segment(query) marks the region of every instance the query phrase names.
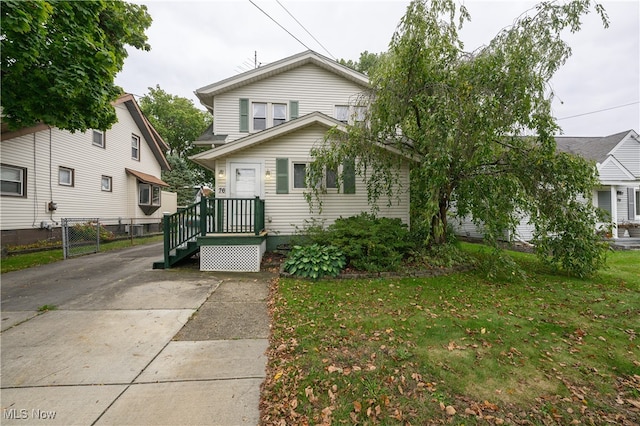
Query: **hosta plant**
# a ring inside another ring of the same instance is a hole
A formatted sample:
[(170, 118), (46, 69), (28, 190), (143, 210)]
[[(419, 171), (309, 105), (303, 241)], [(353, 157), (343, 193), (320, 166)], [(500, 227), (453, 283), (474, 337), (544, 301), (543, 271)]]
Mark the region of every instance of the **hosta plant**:
[(284, 264), (284, 271), (296, 276), (307, 278), (317, 279), (326, 276), (330, 276), (334, 277), (340, 274), (341, 270), (346, 266), (346, 260), (344, 254), (337, 248), (333, 246), (322, 246), (317, 244), (306, 246), (294, 246)]

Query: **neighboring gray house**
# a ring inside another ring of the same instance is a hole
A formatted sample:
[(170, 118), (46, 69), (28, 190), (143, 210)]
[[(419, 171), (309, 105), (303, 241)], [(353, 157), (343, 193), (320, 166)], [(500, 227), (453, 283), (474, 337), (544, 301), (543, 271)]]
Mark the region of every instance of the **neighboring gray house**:
[[(595, 161), (601, 185), (593, 192), (593, 204), (609, 212), (614, 224), (620, 224), (626, 222), (640, 222), (640, 141), (637, 132), (632, 129), (612, 135), (603, 137), (557, 137), (557, 150), (577, 155), (587, 159)], [(618, 236), (614, 232), (614, 238)]]
[[(562, 136), (556, 137), (557, 147), (559, 151), (581, 156), (586, 159), (594, 161), (599, 175), (600, 185), (594, 189), (592, 196), (592, 204), (607, 211), (611, 214), (612, 222), (617, 226), (628, 222), (640, 224), (640, 140), (637, 132), (632, 129), (612, 135), (603, 137), (576, 137)], [(469, 219), (455, 220), (454, 225), (457, 234), (474, 238), (482, 238), (482, 230), (477, 227)], [(532, 237), (534, 228), (524, 219), (517, 228), (515, 236), (505, 235), (505, 239), (512, 239), (529, 241)], [(620, 236), (629, 236), (628, 232), (621, 232)], [(613, 238), (618, 238), (618, 234), (614, 231)]]

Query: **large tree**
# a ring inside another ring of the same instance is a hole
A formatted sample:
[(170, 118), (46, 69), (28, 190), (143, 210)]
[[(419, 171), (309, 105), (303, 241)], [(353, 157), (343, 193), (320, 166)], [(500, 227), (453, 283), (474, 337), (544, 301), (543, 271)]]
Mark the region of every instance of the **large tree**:
[(181, 156), (188, 156), (195, 153), (193, 143), (206, 129), (212, 123), (212, 116), (206, 112), (195, 107), (192, 101), (186, 98), (172, 95), (157, 86), (154, 88), (148, 87), (149, 93), (140, 99), (140, 106), (143, 112), (170, 147), (169, 153)]
[(145, 6), (109, 0), (75, 1), (43, 0), (3, 0), (1, 11), (2, 20), (1, 33), (1, 86), (2, 121), (12, 128), (29, 126), (40, 122), (71, 131), (84, 131), (90, 128), (107, 130), (116, 120), (115, 110), (111, 104), (122, 93), (122, 89), (114, 84), (114, 78), (121, 69), (127, 56), (126, 45), (139, 49), (150, 50), (145, 32), (152, 22)]
[(139, 103), (142, 111), (170, 147), (168, 158), (172, 169), (163, 173), (162, 177), (170, 186), (170, 190), (178, 193), (178, 205), (187, 205), (194, 201), (194, 187), (206, 184), (213, 184), (215, 177), (213, 173), (188, 160), (188, 156), (195, 154), (207, 148), (197, 147), (192, 143), (201, 135), (212, 122), (212, 118), (210, 114), (195, 107), (192, 101), (186, 98), (169, 94), (158, 85), (154, 88), (149, 87), (149, 93), (142, 97)]
[[(367, 126), (351, 126), (347, 134), (331, 133), (322, 147), (314, 151), (316, 158), (310, 176), (318, 176), (325, 165), (334, 166), (347, 157), (358, 157), (358, 171), (367, 171), (369, 195), (372, 200), (391, 192), (395, 155), (380, 146), (391, 146), (412, 160), (411, 185), (414, 229), (424, 229), (425, 245), (438, 245), (447, 242), (450, 216), (470, 217), (484, 229), (486, 239), (495, 246), (506, 231), (513, 231), (523, 218), (535, 225), (535, 243), (541, 257), (551, 264), (577, 275), (590, 274), (603, 264), (604, 254), (595, 231), (596, 211), (588, 201), (597, 178), (593, 165), (580, 158), (557, 152), (553, 135), (560, 130), (551, 112), (552, 93), (548, 83), (556, 70), (566, 61), (571, 51), (561, 37), (564, 30), (580, 30), (582, 16), (593, 7), (590, 0), (574, 0), (564, 4), (543, 2), (531, 13), (524, 14), (510, 27), (503, 29), (489, 44), (469, 53), (464, 50), (458, 31), (469, 16), (463, 5), (459, 9), (454, 0), (414, 0), (408, 7), (385, 53), (369, 75), (372, 88), (365, 101), (370, 105)], [(606, 27), (608, 22), (603, 9), (595, 5)]]

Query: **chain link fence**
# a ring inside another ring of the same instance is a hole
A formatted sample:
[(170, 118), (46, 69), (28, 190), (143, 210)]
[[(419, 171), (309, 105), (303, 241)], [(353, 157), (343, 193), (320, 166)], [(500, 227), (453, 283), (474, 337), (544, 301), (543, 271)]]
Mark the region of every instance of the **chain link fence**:
[(108, 218), (63, 218), (61, 222), (62, 228), (62, 242), (64, 259), (75, 256), (98, 252), (101, 244), (117, 240), (130, 239), (162, 234), (162, 219)]

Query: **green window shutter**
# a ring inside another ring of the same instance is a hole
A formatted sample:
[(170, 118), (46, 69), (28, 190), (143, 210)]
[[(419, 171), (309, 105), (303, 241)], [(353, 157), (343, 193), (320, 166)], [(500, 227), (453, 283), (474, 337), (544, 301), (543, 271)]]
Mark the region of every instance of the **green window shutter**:
[(346, 159), (343, 165), (343, 185), (345, 194), (355, 194), (356, 190), (355, 167), (355, 161), (352, 159)]
[(288, 158), (276, 158), (276, 194), (288, 194), (288, 185), (289, 181), (288, 172)]
[(290, 113), (289, 116), (290, 120), (292, 120), (298, 118), (299, 114), (299, 102), (297, 101), (290, 101), (289, 104), (289, 109)]
[(241, 98), (239, 101), (239, 122), (240, 120), (239, 129), (240, 132), (249, 132), (249, 100), (245, 98)]

